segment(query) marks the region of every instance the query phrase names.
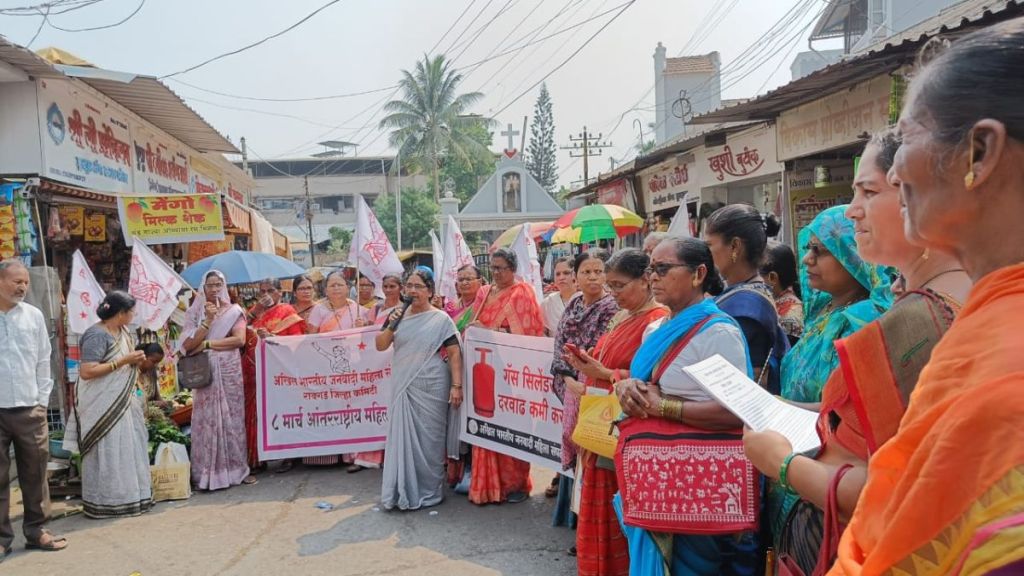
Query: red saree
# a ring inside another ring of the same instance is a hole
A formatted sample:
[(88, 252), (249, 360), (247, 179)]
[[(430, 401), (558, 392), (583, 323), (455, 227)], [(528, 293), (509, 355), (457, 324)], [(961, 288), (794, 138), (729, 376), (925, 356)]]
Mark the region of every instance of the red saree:
[[(469, 500), (476, 504), (499, 503), (505, 501), (510, 493), (529, 492), (532, 488), (529, 463), (485, 449), (474, 446), (472, 450), (472, 467)], [(542, 336), (544, 328), (541, 310), (532, 287), (525, 283), (518, 282), (510, 287), (500, 291), (493, 302), (486, 301), (495, 287), (488, 286), (483, 297), (484, 305), (476, 320), (489, 329), (520, 335)]]
[[(577, 530), (577, 563), (579, 576), (629, 576), (629, 565), (628, 544), (622, 532), (611, 502), (618, 489), (615, 471), (597, 465), (598, 456), (588, 452), (583, 454), (583, 471)], [(641, 343), (644, 331), (650, 323), (667, 315), (665, 308), (656, 307), (632, 317), (624, 310), (610, 321), (608, 330), (599, 340), (592, 354), (605, 368), (622, 370), (624, 375), (628, 374), (630, 362)], [(587, 386), (610, 390), (612, 385), (609, 381), (588, 379)]]
[(243, 359), (243, 374), (246, 440), (249, 467), (255, 470), (260, 464), (257, 448), (257, 433), (255, 352), (259, 339), (256, 334), (256, 329), (263, 328), (275, 336), (301, 335), (306, 333), (306, 324), (302, 317), (298, 315), (292, 306), (287, 304), (277, 304), (264, 312), (248, 326), (246, 333), (246, 344)]

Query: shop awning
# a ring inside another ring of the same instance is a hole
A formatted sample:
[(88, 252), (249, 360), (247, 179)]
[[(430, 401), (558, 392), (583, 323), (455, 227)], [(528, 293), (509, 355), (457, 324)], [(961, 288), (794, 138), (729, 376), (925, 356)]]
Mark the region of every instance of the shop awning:
[(251, 222), (249, 209), (228, 198), (223, 198), (223, 204), (224, 208), (223, 215), (224, 224), (226, 232), (241, 234), (251, 234)]
[(98, 204), (105, 208), (112, 208), (116, 207), (116, 196), (114, 195), (66, 185), (43, 178), (41, 178), (39, 187), (40, 199), (48, 201), (66, 199), (74, 199), (84, 201), (91, 204)]

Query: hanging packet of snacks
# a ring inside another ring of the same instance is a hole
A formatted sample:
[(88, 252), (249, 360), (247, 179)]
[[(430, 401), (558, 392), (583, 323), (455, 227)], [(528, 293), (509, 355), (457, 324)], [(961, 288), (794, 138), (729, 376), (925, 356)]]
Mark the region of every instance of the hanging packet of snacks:
[(39, 250), (37, 232), (33, 222), (31, 206), (28, 200), (20, 195), (14, 197), (13, 209), (16, 225), (16, 236), (17, 238), (16, 249), (21, 258), (27, 265), (31, 265), (31, 254)]

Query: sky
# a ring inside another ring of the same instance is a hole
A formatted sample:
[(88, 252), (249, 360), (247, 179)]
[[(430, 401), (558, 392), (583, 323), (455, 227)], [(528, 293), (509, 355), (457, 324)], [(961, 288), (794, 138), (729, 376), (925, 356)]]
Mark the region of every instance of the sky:
[[(647, 125), (654, 120), (653, 51), (660, 40), (671, 57), (720, 51), (723, 68), (723, 98), (748, 98), (789, 82), (793, 56), (806, 49), (809, 28), (826, 4), (826, 0), (441, 0), (339, 0), (290, 31), (260, 45), (164, 81), (216, 129), (236, 143), (245, 136), (252, 160), (302, 157), (325, 149), (315, 143), (330, 139), (359, 143), (359, 155), (390, 154), (386, 134), (377, 129), (384, 102), (396, 96), (390, 88), (426, 54), (445, 53), (463, 76), (460, 92), (481, 91), (485, 97), (472, 112), (494, 118), (502, 128), (512, 122), (521, 131), (524, 116), (532, 115), (541, 80), (546, 82), (552, 98), (557, 143), (565, 145), (585, 127), (613, 145), (591, 161), (591, 173), (609, 170), (609, 157), (626, 162), (635, 155), (639, 120), (648, 139), (653, 138)], [(38, 49), (55, 45), (103, 68), (163, 77), (280, 32), (326, 4), (329, 0), (140, 0), (113, 0), (101, 0), (53, 17), (0, 15), (0, 33), (13, 42)], [(559, 184), (569, 185), (582, 177), (582, 163), (558, 150)], [(794, 18), (774, 44), (757, 41), (795, 7)], [(365, 95), (310, 101), (269, 102), (240, 98), (303, 99), (371, 91)], [(57, 30), (99, 27), (119, 22), (139, 7), (138, 13), (122, 24), (101, 30), (72, 32)], [(0, 0), (0, 9), (31, 5), (43, 0)], [(495, 133), (493, 150), (501, 151), (508, 139)]]

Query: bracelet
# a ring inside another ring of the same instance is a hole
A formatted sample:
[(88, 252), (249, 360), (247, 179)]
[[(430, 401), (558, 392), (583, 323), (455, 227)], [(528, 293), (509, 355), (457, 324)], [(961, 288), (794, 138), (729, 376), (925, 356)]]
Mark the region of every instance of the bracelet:
[(210, 326), (208, 322), (204, 322), (199, 326), (205, 330), (209, 331)]
[(118, 368), (116, 362), (113, 361), (109, 363), (110, 369), (111, 367), (111, 373), (115, 372)]
[(796, 492), (788, 481), (788, 473), (790, 465), (794, 458), (798, 456), (798, 453), (794, 452), (785, 457), (781, 465), (779, 472), (779, 484), (782, 489), (791, 494), (796, 494)]
[(452, 388), (459, 389), (463, 388), (463, 385), (459, 384), (460, 385), (454, 385), (453, 383)]
[(211, 348), (211, 344), (209, 340), (205, 340), (204, 343), (204, 350), (210, 350)]

